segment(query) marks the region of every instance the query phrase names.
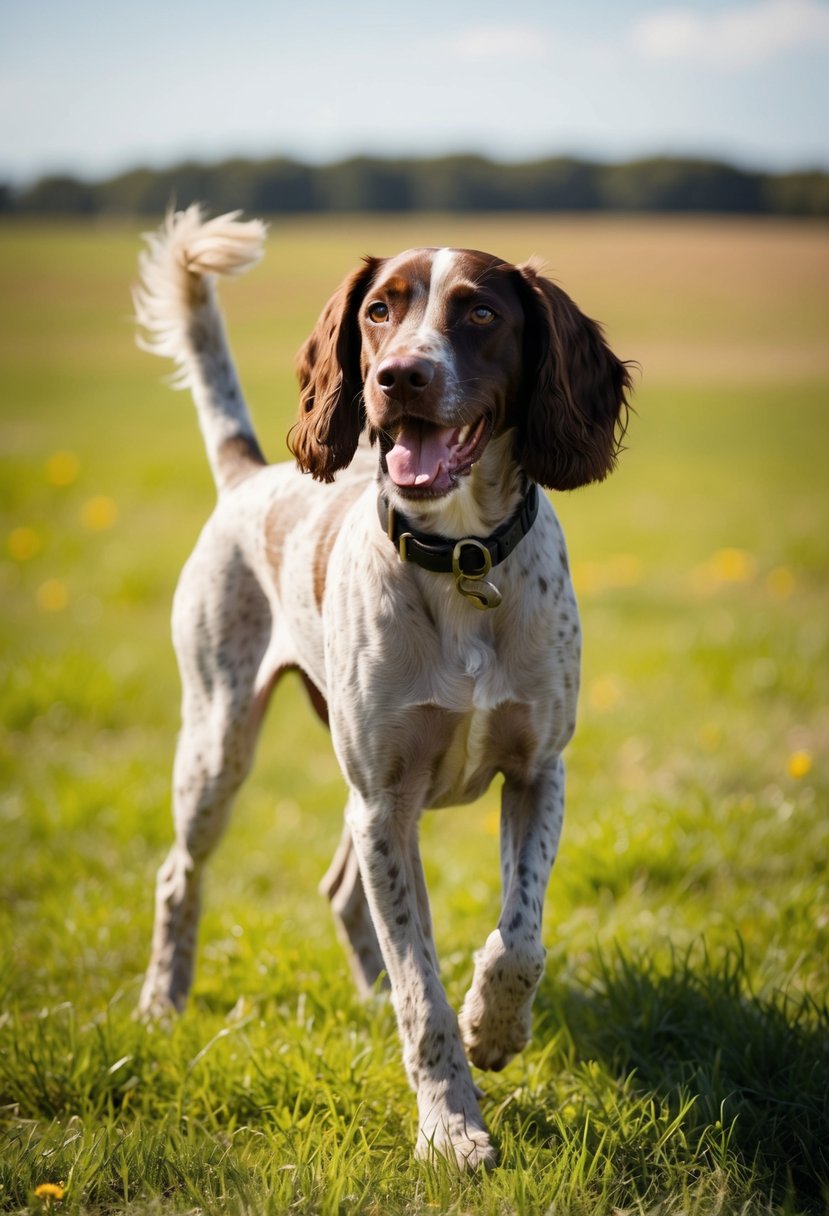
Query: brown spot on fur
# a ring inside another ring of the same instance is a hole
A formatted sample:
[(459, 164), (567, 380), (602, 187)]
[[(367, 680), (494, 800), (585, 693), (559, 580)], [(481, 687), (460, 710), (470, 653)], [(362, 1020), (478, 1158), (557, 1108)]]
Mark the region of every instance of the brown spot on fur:
[(196, 313), (210, 301), (211, 291), (209, 282), (200, 271), (191, 271), (192, 259), (186, 257), (188, 272), (186, 278), (186, 298), (187, 306), (191, 313)]
[(265, 519), (264, 528), (265, 550), (274, 585), (278, 588), (282, 555), (286, 542), (286, 538), (295, 526), (307, 513), (307, 503), (301, 494), (289, 496), (281, 496), (275, 500)]
[(346, 512), (363, 491), (365, 485), (361, 482), (346, 485), (341, 489), (329, 492), (330, 498), (325, 511), (318, 524), (316, 542), (313, 558), (313, 587), (316, 606), (321, 609), (325, 589), (329, 558)]

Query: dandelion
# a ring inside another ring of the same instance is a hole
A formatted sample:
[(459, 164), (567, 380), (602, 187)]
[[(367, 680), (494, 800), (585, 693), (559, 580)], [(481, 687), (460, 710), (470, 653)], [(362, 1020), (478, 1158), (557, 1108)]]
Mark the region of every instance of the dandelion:
[(696, 567), (692, 574), (692, 583), (696, 592), (703, 595), (712, 594), (725, 584), (742, 584), (750, 582), (757, 576), (757, 562), (754, 556), (746, 550), (737, 548), (724, 548), (715, 552), (708, 561)]
[(808, 775), (812, 768), (812, 757), (810, 752), (805, 749), (798, 749), (789, 756), (787, 765), (789, 776), (798, 781)]
[(713, 555), (710, 564), (713, 573), (723, 583), (742, 583), (750, 581), (755, 577), (757, 565), (756, 560), (747, 550), (733, 548), (726, 548), (718, 551)]
[(76, 454), (70, 451), (58, 451), (49, 458), (46, 465), (46, 473), (48, 481), (53, 485), (59, 487), (66, 487), (72, 484), (77, 480), (80, 470), (80, 462)]
[(43, 1199), (48, 1208), (52, 1200), (60, 1200), (64, 1198), (66, 1192), (64, 1182), (58, 1183), (44, 1183), (40, 1184), (35, 1188), (34, 1193), (36, 1197)]
[(12, 530), (7, 539), (7, 549), (12, 559), (17, 562), (25, 562), (30, 560), (38, 554), (42, 547), (42, 539), (38, 532), (33, 528), (26, 526), (22, 526)]
[(89, 499), (84, 505), (82, 512), (82, 520), (85, 527), (89, 530), (95, 532), (104, 531), (113, 527), (117, 520), (118, 514), (117, 504), (111, 497), (102, 495)]
[(48, 613), (57, 613), (63, 611), (67, 608), (69, 600), (69, 593), (65, 582), (57, 578), (50, 578), (41, 584), (36, 593), (36, 600), (38, 608), (42, 611)]

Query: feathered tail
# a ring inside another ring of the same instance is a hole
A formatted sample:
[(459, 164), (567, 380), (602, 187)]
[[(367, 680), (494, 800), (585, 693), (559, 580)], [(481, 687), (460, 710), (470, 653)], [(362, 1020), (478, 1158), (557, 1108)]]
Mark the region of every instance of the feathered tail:
[(145, 350), (174, 359), (179, 369), (173, 383), (178, 388), (191, 388), (214, 479), (220, 494), (265, 464), (241, 390), (230, 353), (215, 290), (215, 277), (240, 274), (261, 259), (266, 228), (260, 220), (240, 222), (237, 211), (206, 221), (198, 204), (182, 212), (170, 212), (159, 231), (145, 236), (148, 247), (139, 257), (140, 285), (133, 291), (136, 316), (142, 331), (137, 342)]

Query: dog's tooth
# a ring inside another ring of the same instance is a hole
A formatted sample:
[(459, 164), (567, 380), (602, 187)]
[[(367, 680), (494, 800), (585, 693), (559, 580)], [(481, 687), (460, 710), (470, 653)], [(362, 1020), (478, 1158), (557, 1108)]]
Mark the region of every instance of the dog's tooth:
[(471, 429), (472, 428), (468, 425), (461, 427), (458, 433), (458, 445), (462, 445), (465, 444), (469, 436)]

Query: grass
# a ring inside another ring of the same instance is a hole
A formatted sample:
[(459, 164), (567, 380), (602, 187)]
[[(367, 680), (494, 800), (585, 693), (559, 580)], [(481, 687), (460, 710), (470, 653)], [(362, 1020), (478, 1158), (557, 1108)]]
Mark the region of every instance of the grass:
[[(133, 349), (129, 296), (139, 238), (131, 227), (8, 223), (0, 228), (0, 797), (0, 1209), (11, 1212), (400, 1213), (819, 1213), (829, 1204), (829, 902), (827, 809), (829, 504), (826, 493), (829, 229), (805, 222), (457, 217), (275, 223), (265, 264), (223, 294), (232, 338), (265, 449), (279, 459), (296, 402), (290, 360), (327, 295), (358, 256), (419, 243), (461, 243), (520, 258), (537, 251), (585, 310), (604, 320), (616, 351), (642, 363), (627, 454), (607, 484), (558, 498), (581, 600), (586, 642), (580, 727), (568, 756), (568, 814), (544, 923), (549, 955), (530, 1047), (499, 1076), (478, 1076), (503, 1164), (488, 1176), (473, 1179), (411, 1161), (414, 1118), (388, 1004), (357, 1002), (317, 884), (338, 838), (344, 789), (327, 741), (294, 683), (281, 687), (234, 821), (211, 870), (194, 1002), (175, 1024), (149, 1032), (131, 1019), (148, 947), (153, 875), (169, 840), (168, 779), (177, 724), (178, 683), (166, 625), (175, 578), (212, 503), (212, 488), (189, 401), (163, 387), (161, 365)], [(424, 850), (447, 989), (457, 1004), (470, 977), (470, 955), (497, 919), (497, 789), (475, 806), (425, 818)], [(42, 1183), (63, 1184), (63, 1198), (35, 1193)]]

